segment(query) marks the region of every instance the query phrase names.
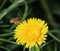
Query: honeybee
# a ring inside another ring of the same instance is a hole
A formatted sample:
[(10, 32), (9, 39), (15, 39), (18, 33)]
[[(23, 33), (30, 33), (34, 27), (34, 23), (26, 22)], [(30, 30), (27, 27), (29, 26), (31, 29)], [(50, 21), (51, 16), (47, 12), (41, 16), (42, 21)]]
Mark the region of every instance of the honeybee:
[(10, 23), (16, 24), (20, 22), (20, 20), (17, 16), (16, 18), (12, 18), (10, 21)]

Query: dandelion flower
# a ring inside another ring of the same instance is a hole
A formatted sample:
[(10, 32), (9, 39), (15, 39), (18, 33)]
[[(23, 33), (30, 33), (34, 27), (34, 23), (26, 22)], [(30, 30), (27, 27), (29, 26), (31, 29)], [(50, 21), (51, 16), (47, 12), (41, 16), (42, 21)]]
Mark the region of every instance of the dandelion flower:
[(35, 18), (31, 18), (29, 19), (22, 21), (24, 22), (19, 23), (19, 24), (14, 31), (15, 32), (14, 37), (16, 40), (17, 44), (25, 45), (27, 49), (28, 47), (31, 48), (35, 46), (38, 47), (36, 46), (41, 45), (44, 43), (45, 43), (45, 42), (47, 35), (46, 33), (48, 32), (48, 28), (47, 23), (44, 22), (46, 21), (39, 19)]

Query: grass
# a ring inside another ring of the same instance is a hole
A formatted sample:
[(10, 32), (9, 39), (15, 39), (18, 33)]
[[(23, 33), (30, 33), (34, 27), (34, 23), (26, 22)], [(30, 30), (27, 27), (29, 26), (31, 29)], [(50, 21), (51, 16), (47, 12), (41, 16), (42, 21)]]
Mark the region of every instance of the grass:
[[(54, 8), (52, 7), (56, 8), (55, 7), (54, 3), (55, 4), (59, 6), (56, 6), (59, 10), (60, 9), (58, 0), (57, 2), (54, 2), (51, 0), (46, 1), (48, 0), (37, 0), (39, 1), (35, 0), (30, 0), (26, 1), (24, 0), (20, 2), (20, 0), (19, 1), (17, 0), (7, 0), (9, 1), (5, 0), (2, 0), (0, 3), (0, 51), (17, 51), (18, 48), (18, 51), (21, 51), (19, 50), (24, 51), (26, 50), (23, 46), (16, 44), (16, 43), (13, 37), (14, 32), (13, 32), (15, 28), (17, 25), (18, 24), (10, 23), (10, 21), (13, 17), (14, 18), (18, 17), (20, 20), (20, 22), (28, 18), (32, 17), (41, 18), (45, 20), (46, 20), (47, 24), (48, 22), (49, 30), (48, 32), (47, 35), (48, 33), (47, 42), (41, 46), (38, 47), (42, 50), (39, 51), (60, 51), (59, 46), (60, 48), (60, 26), (59, 22), (60, 24), (59, 20), (60, 22), (59, 18), (60, 19), (59, 15), (60, 17), (59, 13), (60, 11), (59, 11), (56, 9), (52, 9)], [(58, 11), (56, 13), (52, 12), (54, 11)], [(57, 17), (58, 17), (58, 19), (57, 21)], [(56, 16), (53, 15), (58, 15)], [(31, 51), (33, 51), (32, 49)], [(28, 51), (28, 48), (27, 50)]]

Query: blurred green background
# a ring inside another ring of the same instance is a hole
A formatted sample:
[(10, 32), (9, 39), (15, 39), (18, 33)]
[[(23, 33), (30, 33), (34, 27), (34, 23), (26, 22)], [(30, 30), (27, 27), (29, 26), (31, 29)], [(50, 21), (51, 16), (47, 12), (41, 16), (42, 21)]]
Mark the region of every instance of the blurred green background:
[[(0, 0), (0, 51), (23, 51), (24, 47), (25, 46), (19, 45), (17, 45), (13, 37), (14, 32), (13, 32), (17, 24), (13, 24), (16, 22), (14, 21), (16, 17), (17, 19), (18, 17), (17, 21), (23, 21), (25, 19), (33, 17), (39, 18), (46, 21), (48, 24), (49, 28), (49, 32), (47, 33), (48, 35), (46, 43), (39, 47), (40, 49), (40, 51), (60, 51), (60, 0)], [(27, 51), (28, 51), (28, 48), (24, 49)]]

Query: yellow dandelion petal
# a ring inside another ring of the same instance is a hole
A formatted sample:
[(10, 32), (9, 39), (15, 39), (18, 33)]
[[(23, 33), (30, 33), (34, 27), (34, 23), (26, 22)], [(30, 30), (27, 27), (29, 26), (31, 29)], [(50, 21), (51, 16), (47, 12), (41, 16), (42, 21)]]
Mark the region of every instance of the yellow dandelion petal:
[(48, 32), (48, 28), (47, 23), (44, 22), (46, 21), (39, 19), (35, 18), (31, 18), (26, 20), (25, 20), (17, 26), (15, 30), (13, 31), (15, 32), (14, 37), (15, 38), (17, 43), (20, 44), (24, 45), (25, 44), (27, 48), (30, 47), (31, 49), (31, 47), (40, 45), (44, 43), (45, 43), (45, 42), (47, 35), (46, 33)]

